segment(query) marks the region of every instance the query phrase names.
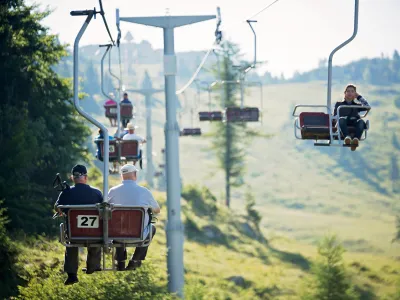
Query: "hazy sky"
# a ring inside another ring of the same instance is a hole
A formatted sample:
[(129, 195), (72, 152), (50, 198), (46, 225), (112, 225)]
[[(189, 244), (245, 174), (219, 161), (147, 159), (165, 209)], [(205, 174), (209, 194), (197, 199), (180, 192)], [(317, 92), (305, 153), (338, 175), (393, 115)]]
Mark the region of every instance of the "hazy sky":
[[(259, 70), (268, 69), (275, 74), (283, 73), (290, 76), (295, 70), (302, 71), (317, 67), (318, 60), (327, 57), (332, 49), (351, 35), (352, 31), (354, 4), (354, 0), (281, 0), (255, 18), (259, 22), (254, 24), (258, 41), (258, 59), (268, 61), (267, 65)], [(240, 44), (245, 56), (250, 58), (253, 52), (253, 37), (249, 27), (244, 21), (274, 0), (204, 0), (200, 1), (178, 0), (150, 0), (144, 1), (122, 0), (103, 0), (103, 5), (112, 34), (116, 39), (115, 9), (120, 8), (120, 17), (165, 15), (167, 7), (171, 15), (204, 14), (215, 14), (217, 5), (221, 8), (223, 29), (225, 36)], [(394, 49), (400, 49), (399, 27), (400, 29), (400, 0), (360, 0), (359, 34), (354, 41), (335, 55), (333, 64), (342, 64), (358, 58), (378, 56), (382, 53), (391, 55)], [(48, 6), (56, 10), (44, 21), (53, 33), (59, 33), (61, 41), (72, 45), (75, 37), (85, 17), (71, 17), (68, 13), (72, 10), (99, 8), (97, 0), (28, 0), (28, 4), (35, 2), (44, 6)], [(215, 20), (176, 29), (175, 44), (177, 51), (200, 50), (208, 50), (214, 40)], [(162, 29), (154, 28), (122, 22), (121, 27), (123, 38), (129, 29), (137, 43), (146, 38), (156, 48), (163, 48)], [(93, 20), (81, 41), (81, 45), (105, 43), (109, 40), (100, 17)]]

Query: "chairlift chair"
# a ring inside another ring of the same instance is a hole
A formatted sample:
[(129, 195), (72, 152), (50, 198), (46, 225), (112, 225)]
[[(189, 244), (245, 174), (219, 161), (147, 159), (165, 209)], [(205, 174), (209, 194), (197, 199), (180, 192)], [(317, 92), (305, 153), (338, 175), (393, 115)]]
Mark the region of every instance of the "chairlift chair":
[[(151, 227), (153, 222), (151, 208), (146, 206), (128, 206), (116, 205), (107, 202), (108, 196), (108, 173), (107, 175), (109, 160), (109, 142), (111, 146), (118, 145), (118, 141), (109, 141), (107, 128), (87, 113), (80, 107), (78, 94), (79, 90), (78, 78), (79, 62), (77, 52), (79, 49), (79, 42), (90, 22), (97, 12), (94, 10), (85, 10), (81, 11), (72, 11), (71, 16), (88, 16), (76, 37), (74, 47), (73, 65), (74, 71), (74, 105), (77, 111), (86, 119), (96, 126), (104, 133), (103, 146), (100, 148), (104, 155), (103, 176), (103, 202), (95, 205), (60, 205), (56, 208), (62, 211), (64, 217), (67, 216), (64, 223), (60, 223), (60, 242), (66, 247), (101, 247), (103, 250), (103, 270), (115, 270), (115, 264), (114, 257), (112, 258), (113, 269), (106, 269), (106, 257), (105, 253), (110, 249), (123, 246), (128, 247), (139, 247), (148, 246), (152, 239), (152, 229), (148, 239), (144, 235), (144, 231), (147, 226)], [(145, 215), (147, 212), (150, 217), (150, 222), (145, 225)], [(112, 152), (115, 158), (115, 147)]]
[[(184, 129), (180, 130), (180, 136), (201, 136), (202, 132), (201, 133), (201, 128), (195, 128), (193, 123), (194, 119), (194, 115), (193, 114), (194, 110), (192, 107), (191, 112), (191, 127), (187, 128), (182, 128)], [(187, 112), (188, 103), (185, 91), (184, 90), (183, 95), (184, 99), (183, 112)], [(196, 106), (196, 103), (194, 103), (193, 106)]]
[[(114, 250), (117, 247), (147, 247), (151, 242), (152, 238), (152, 231), (151, 227), (155, 220), (152, 216), (151, 208), (147, 206), (133, 206), (117, 205), (104, 202), (104, 203), (92, 205), (60, 205), (56, 208), (65, 212), (61, 216), (65, 220), (60, 224), (59, 241), (66, 247), (103, 247), (103, 266), (102, 271), (115, 271)], [(112, 252), (112, 268), (106, 268), (105, 254), (110, 248)], [(149, 238), (143, 235), (146, 227), (150, 228), (150, 233)], [(145, 225), (145, 215), (147, 212), (150, 216), (149, 223)]]
[[(351, 42), (356, 37), (358, 28), (359, 0), (355, 0), (354, 21), (353, 35), (338, 46), (330, 53), (328, 65), (328, 80), (327, 105), (296, 105), (292, 114), (295, 118), (294, 123), (294, 134), (297, 139), (306, 140), (315, 140), (314, 146), (329, 146), (358, 147), (355, 145), (347, 145), (342, 142), (342, 134), (338, 125), (339, 118), (340, 118), (342, 109), (356, 109), (366, 112), (359, 117), (365, 118), (370, 110), (370, 107), (365, 106), (343, 105), (338, 108), (336, 116), (333, 116), (331, 110), (331, 100), (333, 55), (340, 49)], [(317, 109), (321, 111), (315, 112), (309, 112), (311, 111), (297, 113), (298, 108)], [(367, 132), (370, 126), (367, 119), (365, 129), (361, 140), (365, 140), (367, 137)], [(348, 125), (349, 133), (353, 139), (355, 132), (355, 128), (351, 126)]]

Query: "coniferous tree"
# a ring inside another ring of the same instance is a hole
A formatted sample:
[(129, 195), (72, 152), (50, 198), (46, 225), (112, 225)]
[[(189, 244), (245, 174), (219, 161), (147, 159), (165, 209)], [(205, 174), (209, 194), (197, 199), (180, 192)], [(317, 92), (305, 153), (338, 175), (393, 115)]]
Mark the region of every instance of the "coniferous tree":
[[(16, 295), (18, 291), (17, 287), (22, 281), (20, 277), (16, 266), (18, 251), (15, 246), (7, 235), (5, 226), (8, 222), (8, 220), (5, 216), (5, 209), (0, 207), (0, 299), (6, 299), (11, 296)], [(0, 206), (4, 203), (0, 200)]]
[[(243, 185), (242, 177), (243, 177), (245, 170), (244, 166), (245, 162), (245, 146), (248, 140), (245, 123), (222, 122), (214, 123), (214, 128), (212, 144), (212, 148), (216, 154), (219, 167), (225, 172), (225, 202), (228, 207), (230, 206), (231, 192), (231, 188)], [(221, 74), (216, 75), (221, 77), (220, 80), (229, 81), (233, 81), (237, 79), (239, 75), (239, 71), (233, 68), (233, 60), (239, 57), (239, 50), (236, 45), (227, 42), (223, 44), (223, 50), (221, 68)], [(234, 84), (224, 84), (219, 97), (220, 107), (230, 107), (238, 105), (238, 100), (236, 95), (238, 92), (238, 85)]]
[(48, 34), (48, 29), (40, 23), (48, 15), (49, 11), (39, 12), (37, 7), (25, 5), (22, 0), (13, 0), (0, 4), (0, 70), (0, 90), (2, 97), (0, 104), (0, 196), (4, 201), (10, 221), (9, 227), (15, 229), (19, 228), (29, 232), (51, 232), (51, 211), (53, 191), (51, 185), (53, 177), (56, 173), (66, 174), (77, 161), (84, 159), (87, 152), (84, 145), (89, 132), (83, 124), (83, 119), (79, 117), (72, 104), (71, 80), (61, 79), (52, 68), (60, 62), (61, 57), (67, 54), (64, 46), (58, 43), (56, 36)]
[(329, 236), (324, 238), (318, 247), (318, 252), (319, 256), (317, 261), (312, 268), (313, 280), (312, 285), (306, 293), (302, 297), (303, 300), (339, 300), (354, 300), (358, 298), (351, 283), (351, 279), (347, 273), (344, 264), (342, 256), (344, 252), (343, 248), (339, 243), (335, 236)]

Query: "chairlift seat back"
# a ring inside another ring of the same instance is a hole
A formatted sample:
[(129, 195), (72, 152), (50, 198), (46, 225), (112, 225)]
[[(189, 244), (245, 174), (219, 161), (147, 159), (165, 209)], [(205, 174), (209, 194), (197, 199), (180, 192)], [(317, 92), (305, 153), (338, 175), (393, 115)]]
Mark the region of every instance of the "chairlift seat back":
[[(299, 114), (299, 119), (302, 139), (323, 140), (330, 140), (329, 115), (325, 113), (321, 112), (303, 112)], [(355, 126), (348, 126), (349, 133), (352, 138), (355, 134)], [(335, 133), (337, 132), (336, 122), (333, 118), (332, 123), (332, 132)], [(334, 139), (337, 140), (337, 136), (335, 136)]]
[(111, 220), (109, 220), (109, 239), (116, 241), (123, 242), (132, 242), (139, 241), (144, 239), (143, 235), (144, 229), (147, 224), (144, 224), (145, 216), (145, 212), (144, 208), (120, 208), (119, 209), (117, 205), (112, 212)]
[(121, 156), (126, 158), (127, 159), (132, 159), (137, 160), (141, 158), (140, 155), (139, 142), (136, 140), (123, 140), (120, 142), (121, 150)]
[(222, 121), (223, 117), (223, 115), (221, 111), (207, 111), (205, 112), (199, 112), (199, 121)]
[[(109, 161), (114, 161), (118, 160), (118, 145), (116, 140), (109, 140)], [(101, 153), (102, 157), (104, 157), (104, 140), (102, 139), (98, 139), (100, 145)]]
[(120, 106), (121, 118), (126, 119), (131, 119), (133, 116), (133, 105), (128, 103), (121, 103)]
[(113, 104), (111, 105), (104, 105), (105, 111), (105, 116), (108, 118), (113, 118), (113, 119), (117, 118), (117, 104)]
[(101, 241), (103, 238), (103, 224), (100, 218), (98, 210), (93, 208), (84, 208), (80, 209), (68, 209), (68, 233), (70, 241), (83, 241), (83, 240), (92, 242), (97, 241)]
[(180, 133), (181, 136), (194, 136), (201, 135), (201, 129), (199, 128), (184, 128)]
[(225, 112), (226, 116), (226, 120), (229, 122), (258, 122), (259, 120), (259, 109), (255, 107), (246, 107), (242, 108), (238, 107), (227, 107)]

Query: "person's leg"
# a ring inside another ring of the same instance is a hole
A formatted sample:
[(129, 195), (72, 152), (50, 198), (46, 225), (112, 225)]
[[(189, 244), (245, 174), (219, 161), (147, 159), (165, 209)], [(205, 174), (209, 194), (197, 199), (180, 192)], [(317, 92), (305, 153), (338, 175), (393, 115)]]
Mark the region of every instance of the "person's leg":
[(64, 284), (67, 285), (73, 284), (77, 282), (78, 282), (77, 274), (79, 263), (79, 254), (78, 256), (79, 251), (78, 247), (66, 247), (65, 256), (64, 266), (64, 270), (68, 275), (68, 277)]
[(341, 117), (340, 119), (339, 117), (339, 122), (340, 132), (341, 130), (343, 137), (344, 135), (344, 143), (346, 144), (350, 144), (351, 142), (351, 137), (349, 136), (347, 120), (347, 117)]
[(359, 141), (362, 135), (366, 125), (365, 124), (365, 123), (361, 118), (354, 123), (355, 129), (355, 136), (351, 144), (351, 150), (354, 151), (356, 150), (359, 143)]
[(99, 247), (88, 247), (87, 259), (86, 263), (87, 269), (86, 273), (89, 274), (94, 273), (92, 272), (97, 271), (101, 270), (101, 248)]
[(356, 121), (355, 127), (356, 133), (355, 131), (355, 136), (357, 139), (361, 139), (361, 137), (366, 126), (365, 122), (363, 121), (365, 120), (360, 119)]
[(116, 247), (115, 255), (115, 259), (117, 262), (117, 270), (121, 271), (125, 269), (125, 262), (127, 258), (127, 254), (126, 249), (125, 247)]
[[(135, 251), (131, 258), (127, 267), (127, 269), (135, 269), (141, 266), (141, 263), (146, 257), (149, 245), (145, 247), (136, 247)], [(152, 232), (152, 236), (153, 238), (156, 232), (156, 228), (152, 223), (151, 228)], [(151, 236), (149, 234), (146, 239), (147, 239)]]

